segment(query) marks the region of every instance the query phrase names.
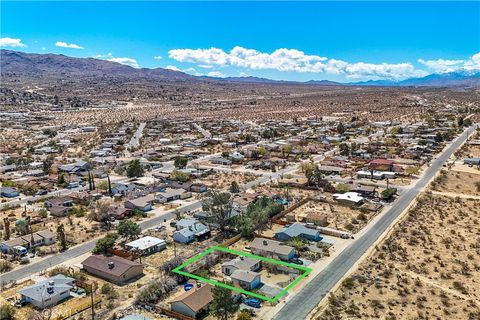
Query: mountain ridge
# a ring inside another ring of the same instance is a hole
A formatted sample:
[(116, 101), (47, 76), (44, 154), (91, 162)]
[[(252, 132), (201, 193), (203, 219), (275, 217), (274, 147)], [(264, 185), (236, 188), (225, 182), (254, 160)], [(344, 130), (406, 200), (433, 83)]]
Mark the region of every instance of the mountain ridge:
[(467, 86), (480, 87), (480, 72), (465, 73), (461, 71), (439, 74), (432, 74), (419, 78), (409, 78), (401, 81), (381, 80), (374, 80), (344, 83), (326, 80), (310, 80), (305, 82), (281, 80), (275, 80), (266, 78), (249, 76), (243, 77), (229, 77), (223, 78), (191, 75), (183, 72), (162, 68), (137, 68), (111, 61), (94, 58), (79, 58), (58, 54), (51, 54), (28, 53), (12, 50), (0, 49), (0, 64), (2, 76), (13, 75), (31, 77), (38, 77), (45, 76), (59, 78), (67, 76), (123, 78), (130, 79), (140, 78), (152, 80), (175, 81), (208, 81), (267, 84), (288, 84), (334, 86), (393, 86), (397, 87), (408, 86), (455, 87)]

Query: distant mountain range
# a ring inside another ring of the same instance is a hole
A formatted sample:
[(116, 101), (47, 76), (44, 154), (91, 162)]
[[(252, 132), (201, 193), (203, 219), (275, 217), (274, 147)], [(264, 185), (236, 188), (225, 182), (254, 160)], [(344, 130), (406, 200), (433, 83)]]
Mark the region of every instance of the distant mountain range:
[(289, 84), (331, 86), (422, 86), (455, 87), (480, 87), (480, 72), (475, 73), (462, 71), (440, 74), (433, 74), (420, 78), (410, 78), (402, 81), (376, 80), (348, 83), (342, 83), (325, 80), (312, 80), (305, 82), (284, 81), (255, 77), (236, 77), (218, 78), (202, 76), (198, 77), (181, 72), (162, 68), (142, 68), (138, 69), (118, 63), (94, 58), (77, 58), (56, 54), (34, 54), (2, 49), (0, 53), (0, 68), (2, 76), (9, 76), (40, 78), (64, 78), (79, 77), (102, 78), (122, 78), (134, 80), (191, 81), (211, 81), (269, 84)]

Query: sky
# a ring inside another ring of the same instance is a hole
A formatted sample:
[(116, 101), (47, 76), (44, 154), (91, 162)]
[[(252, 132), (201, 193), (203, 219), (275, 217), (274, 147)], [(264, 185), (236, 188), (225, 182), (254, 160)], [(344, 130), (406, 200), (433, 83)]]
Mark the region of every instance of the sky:
[(312, 80), (327, 80), (347, 82), (384, 79), (397, 80), (455, 71), (480, 72), (480, 2), (251, 2), (112, 2), (74, 1), (34, 2), (0, 1), (0, 48), (36, 53), (54, 53), (77, 57), (92, 57), (118, 62), (138, 68), (166, 68), (183, 71), (195, 75), (206, 75), (220, 77), (256, 76), (279, 80), (305, 81)]

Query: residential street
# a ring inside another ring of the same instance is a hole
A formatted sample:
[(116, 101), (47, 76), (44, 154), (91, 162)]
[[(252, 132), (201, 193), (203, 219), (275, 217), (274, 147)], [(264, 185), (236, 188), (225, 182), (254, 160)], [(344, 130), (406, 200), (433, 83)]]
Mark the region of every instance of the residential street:
[(449, 158), (461, 145), (473, 131), (473, 125), (460, 136), (435, 159), (422, 177), (408, 190), (401, 195), (391, 209), (386, 212), (363, 236), (355, 241), (335, 258), (325, 269), (316, 276), (308, 280), (308, 284), (299, 292), (286, 302), (282, 308), (273, 319), (278, 320), (305, 319), (308, 315), (354, 265), (363, 255), (400, 215), (442, 168), (443, 165)]

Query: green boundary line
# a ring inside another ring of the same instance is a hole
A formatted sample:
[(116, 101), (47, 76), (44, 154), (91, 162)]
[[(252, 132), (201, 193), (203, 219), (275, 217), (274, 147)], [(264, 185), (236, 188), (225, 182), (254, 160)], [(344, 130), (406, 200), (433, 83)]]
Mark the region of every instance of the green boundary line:
[[(287, 291), (296, 285), (303, 279), (310, 274), (313, 269), (278, 260), (255, 255), (219, 246), (212, 246), (212, 247), (199, 254), (192, 257), (179, 266), (172, 270), (172, 272), (191, 278), (208, 283), (212, 285), (222, 287), (266, 301), (275, 302), (287, 293)], [(214, 251), (219, 251), (247, 257), (280, 265), (303, 271), (301, 275), (276, 295), (275, 297), (271, 298), (252, 292), (210, 279), (204, 278), (197, 275), (182, 271), (182, 269), (194, 262), (204, 257)]]

